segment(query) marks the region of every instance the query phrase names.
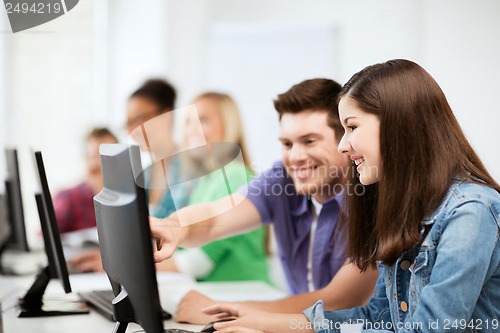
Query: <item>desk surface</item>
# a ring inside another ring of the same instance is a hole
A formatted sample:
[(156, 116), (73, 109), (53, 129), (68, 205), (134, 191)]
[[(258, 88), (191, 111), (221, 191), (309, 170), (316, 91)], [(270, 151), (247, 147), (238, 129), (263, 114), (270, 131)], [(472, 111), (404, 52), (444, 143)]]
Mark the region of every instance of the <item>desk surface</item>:
[[(29, 332), (46, 333), (70, 332), (74, 333), (87, 332), (112, 332), (115, 325), (91, 309), (90, 314), (42, 318), (17, 318), (19, 313), (15, 306), (18, 299), (23, 296), (34, 280), (33, 276), (14, 277), (10, 276), (0, 276), (0, 300), (3, 313), (3, 333)], [(198, 283), (185, 275), (173, 273), (158, 273), (158, 281), (160, 300), (164, 309), (174, 314), (177, 304), (184, 294), (193, 288), (221, 301), (258, 300), (270, 300), (284, 297), (284, 293), (260, 282), (232, 282)], [(44, 296), (71, 300), (75, 299), (76, 292), (95, 290), (110, 289), (109, 282), (104, 273), (92, 273), (88, 274), (77, 274), (69, 276), (73, 292), (72, 294), (65, 294), (59, 281), (51, 281)], [(164, 322), (164, 328), (181, 328), (195, 331), (202, 327), (197, 325), (180, 324), (170, 320)], [(131, 323), (127, 328), (127, 332), (133, 332), (143, 330), (139, 325)]]

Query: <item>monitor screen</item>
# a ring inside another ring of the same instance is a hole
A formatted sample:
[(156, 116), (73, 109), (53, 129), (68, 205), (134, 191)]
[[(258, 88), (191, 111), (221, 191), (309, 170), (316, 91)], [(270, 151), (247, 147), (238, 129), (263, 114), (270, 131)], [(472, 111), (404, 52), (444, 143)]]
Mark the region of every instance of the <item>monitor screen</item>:
[[(6, 202), (6, 196), (2, 194), (0, 194), (0, 255), (3, 251), (5, 245), (6, 247), (6, 245), (11, 233), (11, 228), (10, 224), (8, 220)], [(0, 267), (1, 269), (1, 264)]]
[(70, 293), (71, 289), (67, 267), (61, 243), (57, 222), (46, 175), (44, 164), (41, 152), (37, 150), (34, 154), (37, 172), (41, 193), (40, 201), (37, 205), (42, 226), (42, 233), (45, 235), (44, 242), (46, 241), (50, 244), (45, 244), (45, 249), (50, 263), (50, 259), (54, 265), (51, 265), (55, 274), (52, 278), (59, 278), (66, 293)]
[(61, 282), (66, 293), (71, 293), (71, 287), (68, 272), (57, 225), (56, 219), (41, 152), (35, 152), (34, 154), (41, 193), (34, 194), (40, 219), (48, 265), (37, 275), (34, 283), (19, 303), (21, 311), (20, 317), (29, 317), (52, 316), (72, 314), (88, 313), (88, 309), (83, 302), (59, 302), (56, 304), (48, 304), (42, 299), (46, 288), (51, 279), (59, 279)]
[(113, 301), (114, 309), (114, 316), (120, 331), (125, 331), (129, 322), (135, 322), (142, 326), (147, 333), (158, 333), (163, 332), (163, 325), (153, 256), (151, 235), (148, 220), (148, 211), (144, 189), (137, 186), (134, 176), (133, 169), (140, 170), (140, 155), (138, 146), (129, 146), (125, 144), (102, 144), (100, 148), (101, 162), (104, 186), (101, 192), (94, 197), (95, 211), (103, 266), (111, 282), (115, 297)]
[[(6, 195), (0, 194), (0, 257), (3, 252), (4, 248), (7, 246), (7, 242), (10, 237), (10, 223), (7, 214), (7, 205), (6, 201), (7, 199)], [(0, 272), (4, 273), (3, 272), (2, 268), (3, 268), (1, 261), (0, 262)]]
[(17, 149), (6, 149), (5, 153), (7, 165), (7, 176), (5, 180), (5, 192), (7, 211), (8, 220), (10, 223), (10, 237), (7, 242), (7, 247), (10, 248), (23, 251), (29, 251), (26, 233), (21, 187)]

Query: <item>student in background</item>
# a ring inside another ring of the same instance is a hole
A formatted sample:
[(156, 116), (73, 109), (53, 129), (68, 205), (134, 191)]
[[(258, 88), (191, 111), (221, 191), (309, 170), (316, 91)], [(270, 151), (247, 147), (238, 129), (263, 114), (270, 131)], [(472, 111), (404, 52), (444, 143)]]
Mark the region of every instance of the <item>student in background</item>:
[[(150, 79), (145, 82), (135, 91), (131, 95), (128, 101), (126, 114), (127, 118), (125, 128), (130, 135), (140, 143), (143, 141), (143, 130), (136, 131), (140, 126), (156, 117), (161, 117), (161, 133), (154, 133), (148, 132), (149, 135), (158, 135), (157, 139), (161, 140), (161, 152), (164, 156), (159, 158), (166, 157), (175, 153), (177, 149), (173, 137), (173, 131), (174, 115), (173, 111), (176, 97), (176, 92), (173, 86), (165, 80), (161, 79)], [(162, 189), (155, 185), (157, 181), (161, 181), (165, 178), (164, 171), (158, 163), (153, 163), (148, 169), (146, 174), (148, 185), (148, 200), (151, 213), (157, 209), (161, 212), (155, 214), (155, 216), (162, 214), (165, 216), (176, 210), (169, 192)], [(157, 204), (163, 196), (167, 197), (162, 201), (163, 207), (157, 207)], [(179, 198), (179, 202), (187, 201), (187, 193), (185, 198)], [(166, 172), (176, 172), (168, 166)], [(141, 146), (141, 149), (146, 150), (150, 148)], [(139, 138), (134, 136), (139, 134)]]
[[(173, 112), (176, 96), (176, 92), (173, 86), (165, 80), (161, 79), (149, 79), (130, 95), (127, 105), (125, 130), (132, 135), (136, 129), (148, 121), (156, 117), (161, 117), (162, 127), (161, 136), (162, 140), (161, 145), (164, 154), (166, 155), (175, 153), (176, 149), (173, 138)], [(169, 192), (154, 186), (156, 179), (164, 179), (163, 169), (157, 164), (153, 164), (147, 171), (147, 178), (148, 186), (154, 188), (147, 191), (148, 201), (151, 212), (155, 213), (159, 211), (161, 215), (166, 216), (175, 210), (175, 205)], [(103, 271), (101, 256), (99, 250), (92, 250), (78, 255), (70, 260), (70, 264), (74, 266), (77, 271)], [(182, 202), (187, 203), (187, 192), (182, 198), (178, 197), (178, 204), (180, 207)], [(161, 206), (156, 205), (163, 198)], [(175, 172), (170, 167), (167, 172)]]
[[(152, 234), (158, 238), (159, 251), (154, 253), (157, 262), (167, 259), (178, 246), (193, 247), (260, 227), (264, 224), (273, 224), (280, 258), (292, 297), (274, 302), (252, 302), (253, 307), (279, 312), (300, 312), (320, 299), (325, 299), (330, 309), (346, 308), (365, 303), (373, 292), (377, 271), (371, 268), (363, 273), (352, 264), (346, 264), (345, 237), (339, 233), (335, 234), (335, 229), (342, 199), (343, 185), (343, 175), (348, 164), (347, 158), (338, 153), (336, 147), (343, 133), (337, 112), (336, 97), (341, 87), (334, 81), (326, 79), (314, 79), (301, 82), (279, 96), (274, 103), (280, 120), (279, 139), (282, 145), (282, 160), (254, 179), (238, 193), (233, 194), (232, 199), (241, 202), (232, 209), (201, 222), (189, 226), (207, 212), (220, 211), (227, 201), (228, 196), (215, 202), (193, 205), (180, 210), (165, 220), (150, 218)], [(181, 303), (182, 313), (177, 314), (176, 320), (204, 324), (214, 318), (202, 315), (196, 302), (190, 302), (188, 308)], [(178, 218), (181, 214), (185, 217), (182, 222)]]
[[(168, 82), (162, 79), (149, 79), (143, 83), (140, 87), (131, 94), (127, 104), (125, 128), (129, 134), (138, 127), (157, 116), (166, 114), (174, 109), (176, 94), (175, 88)], [(173, 116), (171, 113), (166, 122), (166, 130), (171, 134), (173, 123)], [(175, 152), (175, 146), (171, 135), (171, 140), (165, 143), (165, 147)]]
[(101, 191), (103, 185), (102, 174), (100, 163), (99, 146), (104, 143), (118, 143), (117, 138), (106, 128), (95, 128), (86, 136), (86, 162), (87, 164), (85, 181), (74, 187), (58, 192), (54, 197), (53, 202), (59, 230), (61, 233), (65, 233), (89, 228), (96, 227), (96, 222), (94, 210), (93, 197)]
[[(226, 94), (214, 92), (208, 92), (198, 96), (195, 100), (196, 112), (192, 112), (188, 115), (183, 133), (182, 154), (185, 169), (190, 169), (191, 179), (200, 179), (189, 196), (189, 205), (211, 202), (231, 194), (248, 182), (252, 175), (249, 157), (239, 111), (236, 104), (232, 98)], [(264, 226), (253, 231), (236, 236), (212, 242), (199, 248), (183, 249), (176, 252), (172, 259), (157, 264), (158, 270), (177, 271), (190, 274), (200, 281), (219, 281), (258, 280), (269, 282), (266, 253), (265, 232)], [(239, 149), (241, 153), (242, 160), (237, 159)], [(223, 170), (217, 167), (223, 166)]]
[(218, 305), (206, 310), (211, 314), (222, 312), (239, 318), (234, 321), (215, 325), (218, 332), (284, 332), (292, 330), (298, 332), (339, 332), (340, 324), (349, 321), (362, 323), (366, 332), (410, 332), (498, 332), (500, 313), (500, 186), (490, 175), (464, 135), (441, 88), (423, 68), (411, 61), (398, 59), (366, 67), (351, 78), (339, 94), (339, 114), (345, 133), (337, 149), (352, 160), (349, 185), (352, 194), (347, 196), (348, 214), (344, 216), (343, 224), (349, 231), (349, 252), (354, 263), (362, 270), (382, 264), (382, 270), (377, 282), (375, 295), (366, 306), (340, 311), (326, 311), (321, 301), (301, 314), (293, 315), (268, 314), (232, 305)]

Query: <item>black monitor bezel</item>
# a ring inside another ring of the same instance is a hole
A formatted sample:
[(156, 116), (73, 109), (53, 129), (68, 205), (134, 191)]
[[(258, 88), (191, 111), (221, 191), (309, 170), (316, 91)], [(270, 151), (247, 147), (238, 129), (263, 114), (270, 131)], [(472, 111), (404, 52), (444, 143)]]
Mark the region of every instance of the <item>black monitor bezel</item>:
[[(0, 193), (0, 256), (3, 252), (3, 251), (7, 245), (9, 239), (11, 235), (11, 225), (8, 219), (7, 212), (7, 198), (5, 194)], [(0, 269), (2, 268), (0, 261)]]
[(44, 305), (43, 297), (46, 289), (49, 283), (52, 279), (59, 279), (66, 293), (71, 293), (71, 287), (69, 277), (56, 219), (41, 152), (34, 152), (35, 164), (41, 192), (35, 194), (35, 198), (41, 225), (48, 265), (39, 272), (36, 277), (34, 282), (24, 296), (20, 299), (18, 304), (21, 311), (19, 315), (20, 318), (59, 316), (64, 315), (85, 314), (89, 313), (88, 309), (83, 302), (74, 301), (57, 304), (57, 310), (53, 307)]
[(41, 151), (37, 151), (34, 153), (37, 172), (42, 198), (45, 214), (47, 226), (47, 230), (50, 236), (45, 238), (51, 243), (49, 249), (46, 248), (47, 256), (51, 256), (55, 266), (52, 273), (57, 274), (51, 278), (58, 278), (61, 282), (66, 293), (71, 293), (71, 288), (68, 271), (58, 228), (55, 212), (49, 187), (42, 155)]
[(10, 224), (11, 234), (6, 243), (6, 247), (25, 252), (29, 252), (30, 250), (27, 238), (23, 203), (18, 154), (17, 149), (5, 149), (7, 172), (5, 180), (5, 192), (8, 215), (8, 220)]

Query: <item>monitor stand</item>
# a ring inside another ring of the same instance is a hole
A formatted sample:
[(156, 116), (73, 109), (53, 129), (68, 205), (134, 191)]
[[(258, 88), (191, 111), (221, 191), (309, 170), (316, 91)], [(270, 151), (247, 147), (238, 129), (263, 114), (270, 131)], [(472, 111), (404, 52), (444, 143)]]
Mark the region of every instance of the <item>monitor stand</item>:
[(128, 294), (123, 287), (119, 293), (112, 302), (113, 306), (114, 315), (116, 320), (116, 323), (112, 332), (113, 333), (125, 333), (127, 328), (128, 324), (135, 321), (134, 317), (134, 312), (132, 306), (128, 297)]
[(43, 296), (47, 286), (51, 279), (49, 267), (47, 266), (36, 276), (36, 280), (23, 298), (19, 300), (19, 306), (21, 310), (19, 317), (27, 318), (28, 317), (42, 317), (68, 315), (85, 314), (90, 313), (84, 302), (69, 300), (60, 300), (42, 301)]

